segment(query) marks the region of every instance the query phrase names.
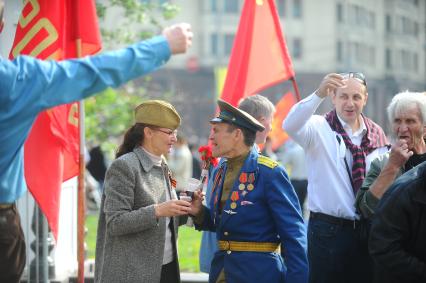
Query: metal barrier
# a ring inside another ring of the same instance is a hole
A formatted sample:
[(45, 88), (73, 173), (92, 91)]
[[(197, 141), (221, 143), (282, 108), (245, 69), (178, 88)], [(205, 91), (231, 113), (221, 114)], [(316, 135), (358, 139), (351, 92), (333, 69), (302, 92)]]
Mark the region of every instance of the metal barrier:
[(27, 258), (26, 265), (21, 282), (68, 282), (68, 277), (76, 272), (77, 266), (77, 196), (76, 180), (73, 179), (63, 184), (61, 192), (61, 202), (59, 218), (59, 238), (57, 244), (49, 230), (46, 219), (39, 209), (30, 193), (26, 193), (17, 203), (17, 206), (20, 213), (22, 226), (25, 237)]

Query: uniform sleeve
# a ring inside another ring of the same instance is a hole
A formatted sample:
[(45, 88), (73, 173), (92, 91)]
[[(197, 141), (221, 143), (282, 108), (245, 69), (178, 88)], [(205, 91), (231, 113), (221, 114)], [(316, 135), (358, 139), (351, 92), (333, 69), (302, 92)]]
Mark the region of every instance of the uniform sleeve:
[(396, 192), (390, 194), (393, 188), (391, 187), (383, 197), (379, 205), (371, 227), (369, 242), (369, 251), (374, 261), (388, 272), (394, 273), (408, 282), (426, 282), (426, 263), (406, 251), (406, 244), (413, 240), (409, 233), (410, 229), (415, 224), (409, 223), (414, 219), (410, 214), (413, 204), (407, 191), (409, 185), (402, 183), (402, 187)]
[(294, 283), (308, 282), (307, 238), (306, 230), (297, 196), (292, 186), (284, 169), (280, 165), (274, 169), (270, 170), (269, 183), (266, 187), (266, 198), (279, 234), (281, 241), (281, 246), (282, 254), (288, 268), (285, 282)]
[(201, 213), (194, 217), (194, 225), (197, 231), (198, 230), (216, 232), (216, 228), (213, 222), (211, 214), (211, 210), (205, 206), (203, 206)]
[(156, 227), (158, 222), (155, 213), (155, 209), (154, 205), (143, 207), (137, 210), (133, 210), (134, 202), (134, 193), (136, 176), (135, 172), (124, 159), (116, 159), (111, 165), (107, 172), (105, 183), (105, 199), (103, 208), (106, 219), (106, 225), (108, 233), (115, 236), (129, 234), (139, 232)]
[(316, 128), (310, 121), (314, 113), (323, 100), (314, 93), (294, 105), (283, 122), (282, 127), (294, 140), (304, 148), (308, 148), (311, 143), (313, 142)]
[(47, 108), (80, 100), (103, 90), (108, 87), (117, 87), (130, 80), (148, 73), (154, 70), (166, 62), (169, 58), (171, 53), (166, 39), (162, 36), (158, 36), (149, 40), (143, 41), (123, 49), (94, 56), (89, 56), (79, 59), (66, 60), (58, 62), (52, 60), (44, 61), (26, 56), (19, 56), (12, 61), (1, 59), (0, 64), (0, 93), (7, 93), (8, 96), (0, 96), (0, 103), (18, 105), (23, 109), (32, 109), (39, 112)]

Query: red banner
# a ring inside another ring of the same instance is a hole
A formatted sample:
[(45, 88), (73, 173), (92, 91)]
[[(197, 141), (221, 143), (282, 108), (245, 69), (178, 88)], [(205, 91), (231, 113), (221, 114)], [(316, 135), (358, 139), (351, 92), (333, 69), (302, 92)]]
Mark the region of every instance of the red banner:
[(291, 92), (287, 92), (275, 106), (276, 110), (273, 120), (271, 133), (269, 135), (272, 140), (272, 146), (273, 150), (277, 150), (288, 138), (288, 134), (282, 129), (282, 123), (285, 118), (293, 105), (297, 102), (295, 96)]
[[(56, 239), (58, 235), (58, 224), (60, 200), (60, 189), (63, 182), (77, 175), (79, 168), (79, 139), (78, 102), (73, 104), (58, 106), (40, 114), (34, 124), (25, 146), (25, 176), (28, 187), (43, 212)], [(96, 53), (101, 49), (101, 42), (96, 13), (95, 2), (86, 0), (33, 0), (26, 1), (20, 17), (10, 57), (14, 58), (20, 54), (24, 54), (43, 59), (49, 59), (60, 60), (68, 58), (74, 58)]]
[(294, 72), (289, 54), (284, 39), (274, 1), (272, 0), (251, 0), (245, 2), (230, 58), (227, 76), (221, 98), (236, 107), (240, 99), (254, 94), (270, 86), (289, 79), (294, 76)]

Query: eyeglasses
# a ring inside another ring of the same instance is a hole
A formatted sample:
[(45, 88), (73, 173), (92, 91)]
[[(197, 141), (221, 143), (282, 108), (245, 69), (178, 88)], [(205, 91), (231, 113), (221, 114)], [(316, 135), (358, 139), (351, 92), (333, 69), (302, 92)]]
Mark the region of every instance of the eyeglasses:
[(345, 78), (345, 79), (352, 78), (356, 79), (362, 82), (363, 85), (367, 86), (366, 79), (364, 74), (360, 72), (347, 72), (345, 73), (344, 73), (339, 74)]
[(172, 136), (176, 137), (177, 135), (177, 130), (164, 130), (159, 128), (155, 128), (152, 130), (157, 131), (167, 134), (168, 136)]

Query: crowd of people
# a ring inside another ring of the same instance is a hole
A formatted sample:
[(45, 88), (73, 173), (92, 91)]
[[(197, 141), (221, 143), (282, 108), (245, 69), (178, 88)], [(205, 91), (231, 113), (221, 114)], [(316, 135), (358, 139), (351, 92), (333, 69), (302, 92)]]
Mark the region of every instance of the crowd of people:
[[(178, 228), (192, 219), (195, 229), (204, 231), (200, 256), (201, 270), (209, 273), (209, 283), (266, 282), (312, 283), (355, 282), (426, 282), (426, 184), (426, 93), (405, 92), (395, 95), (387, 109), (392, 131), (392, 145), (381, 127), (362, 113), (368, 99), (367, 80), (361, 72), (327, 74), (314, 92), (294, 105), (281, 125), (296, 144), (283, 155), (292, 173), (291, 179), (270, 147), (269, 135), (275, 109), (273, 104), (263, 95), (248, 96), (235, 107), (222, 100), (218, 100), (219, 114), (210, 120), (211, 132), (209, 138), (213, 156), (220, 158), (219, 165), (209, 168), (207, 192), (196, 190), (190, 199), (180, 199), (178, 191), (185, 191), (188, 179), (201, 173), (184, 137), (176, 133), (182, 121), (180, 115), (168, 101), (148, 100), (135, 107), (134, 124), (130, 125), (111, 165), (93, 174), (102, 188), (96, 250), (95, 282), (180, 282), (179, 257), (177, 251)], [(0, 143), (0, 282), (19, 282), (26, 262), (25, 243), (16, 202), (27, 189), (24, 177), (23, 145), (38, 113), (54, 106), (86, 98), (110, 86), (116, 87), (127, 81), (151, 72), (165, 63), (172, 54), (184, 53), (191, 45), (193, 35), (188, 24), (181, 24), (165, 28), (163, 34), (114, 52), (59, 62), (38, 60), (24, 55), (12, 60), (0, 58)], [(329, 97), (334, 108), (324, 115), (315, 114), (318, 107)], [(3, 1), (0, 0), (0, 32), (2, 27)], [(304, 220), (305, 197), (308, 219)], [(266, 143), (263, 150), (257, 145)]]

